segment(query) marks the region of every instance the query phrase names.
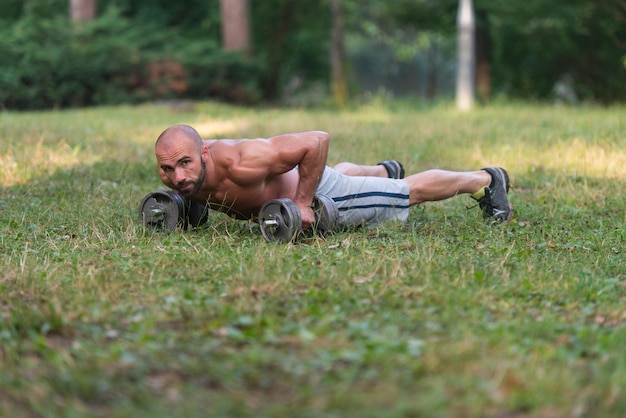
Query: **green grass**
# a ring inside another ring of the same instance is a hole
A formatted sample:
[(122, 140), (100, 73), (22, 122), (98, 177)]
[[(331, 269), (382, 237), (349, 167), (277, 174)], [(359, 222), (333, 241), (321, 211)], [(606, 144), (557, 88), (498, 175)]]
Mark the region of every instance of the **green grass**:
[[(444, 104), (430, 107), (411, 102), (367, 104), (347, 111), (248, 109), (203, 103), (181, 108), (153, 105), (32, 113), (0, 112), (0, 417), (78, 416), (137, 417), (203, 416), (308, 417), (622, 417), (626, 411), (626, 198), (626, 108), (568, 108), (518, 104), (484, 107), (463, 115)], [(263, 137), (290, 131), (321, 129), (331, 132), (330, 165), (346, 159), (369, 164), (391, 157), (403, 161), (408, 173), (434, 167), (463, 170), (498, 164), (507, 168), (515, 183), (510, 197), (516, 210), (513, 221), (501, 227), (487, 227), (467, 196), (413, 208), (408, 225), (389, 224), (286, 245), (266, 243), (255, 225), (211, 213), (209, 225), (197, 231), (154, 234), (144, 231), (138, 221), (138, 206), (144, 194), (161, 188), (152, 151), (155, 138), (165, 127), (177, 123), (193, 124), (204, 137)]]

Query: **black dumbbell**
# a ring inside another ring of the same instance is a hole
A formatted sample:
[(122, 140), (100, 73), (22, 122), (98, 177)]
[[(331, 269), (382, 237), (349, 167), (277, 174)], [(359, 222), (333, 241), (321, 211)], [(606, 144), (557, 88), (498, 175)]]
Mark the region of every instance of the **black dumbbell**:
[[(289, 242), (294, 240), (297, 235), (302, 231), (302, 221), (300, 212), (297, 206), (291, 199), (285, 198), (268, 200), (260, 210), (258, 218), (262, 235), (269, 241)], [(333, 231), (337, 229), (337, 224), (339, 212), (333, 200), (323, 195), (316, 195), (313, 200), (313, 208), (315, 215), (315, 223), (312, 227), (314, 231), (323, 232)]]
[(205, 206), (185, 198), (171, 190), (159, 190), (148, 194), (143, 198), (139, 207), (139, 214), (142, 222), (148, 229), (171, 232), (178, 227), (180, 227), (186, 230), (190, 227), (196, 227), (206, 223), (208, 219), (208, 210)]

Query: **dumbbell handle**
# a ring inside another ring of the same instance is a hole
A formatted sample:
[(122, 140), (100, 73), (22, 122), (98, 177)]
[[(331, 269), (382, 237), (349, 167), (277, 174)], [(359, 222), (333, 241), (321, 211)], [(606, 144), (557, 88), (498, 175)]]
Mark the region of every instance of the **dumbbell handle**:
[[(301, 214), (295, 203), (291, 199), (284, 198), (270, 200), (264, 204), (259, 213), (259, 221), (263, 235), (268, 241), (291, 241), (299, 233), (302, 226)], [(314, 226), (316, 230), (325, 232), (335, 230), (339, 214), (335, 204), (330, 198), (320, 195), (316, 195), (312, 207), (316, 216)]]

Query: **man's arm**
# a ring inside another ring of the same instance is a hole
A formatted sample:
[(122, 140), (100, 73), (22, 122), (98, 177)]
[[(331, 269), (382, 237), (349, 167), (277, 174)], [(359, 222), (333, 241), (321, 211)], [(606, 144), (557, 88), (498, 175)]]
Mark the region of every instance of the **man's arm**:
[(286, 138), (282, 136), (270, 138), (270, 142), (278, 147), (286, 160), (297, 161), (299, 178), (298, 187), (294, 198), (294, 202), (300, 208), (310, 208), (318, 186), (326, 166), (329, 143), (329, 136), (326, 132), (318, 131), (301, 133), (296, 134), (297, 139), (291, 138)]
[(322, 131), (311, 131), (306, 132), (278, 135), (259, 142), (253, 141), (249, 142), (241, 156), (240, 167), (245, 169), (266, 171), (267, 177), (282, 174), (298, 166), (299, 182), (293, 200), (300, 210), (304, 228), (308, 228), (314, 221), (314, 215), (311, 205), (326, 165), (329, 143), (329, 134)]

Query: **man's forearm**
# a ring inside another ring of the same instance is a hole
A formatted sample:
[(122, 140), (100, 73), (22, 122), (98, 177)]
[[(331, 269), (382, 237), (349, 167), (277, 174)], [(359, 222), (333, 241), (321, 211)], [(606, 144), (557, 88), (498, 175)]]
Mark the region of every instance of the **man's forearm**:
[(305, 134), (310, 135), (311, 145), (305, 154), (298, 167), (299, 177), (299, 182), (294, 201), (298, 206), (310, 206), (326, 166), (329, 142), (329, 136), (326, 132), (318, 131)]

